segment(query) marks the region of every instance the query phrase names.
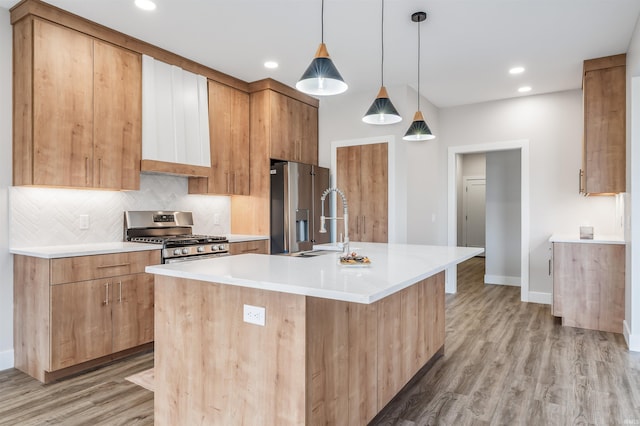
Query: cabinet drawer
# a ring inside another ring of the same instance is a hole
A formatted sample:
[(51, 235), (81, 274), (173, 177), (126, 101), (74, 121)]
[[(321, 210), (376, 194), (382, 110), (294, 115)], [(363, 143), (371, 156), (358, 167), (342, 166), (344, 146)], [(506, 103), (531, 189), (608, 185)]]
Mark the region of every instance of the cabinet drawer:
[(250, 241), (230, 243), (229, 247), (229, 251), (231, 255), (244, 254), (250, 253), (259, 254), (268, 254), (268, 248), (267, 244), (269, 240), (253, 240), (255, 241)]
[(51, 259), (51, 284), (58, 284), (96, 279), (144, 272), (144, 268), (148, 265), (160, 264), (160, 250), (143, 251), (98, 255), (73, 257), (56, 259)]

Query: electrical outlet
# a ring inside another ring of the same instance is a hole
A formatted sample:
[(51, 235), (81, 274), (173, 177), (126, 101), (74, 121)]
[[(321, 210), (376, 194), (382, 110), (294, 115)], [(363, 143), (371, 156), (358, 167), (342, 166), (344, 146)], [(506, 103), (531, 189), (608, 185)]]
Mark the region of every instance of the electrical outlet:
[(89, 215), (84, 214), (79, 216), (79, 227), (82, 231), (83, 230), (89, 229)]
[(261, 307), (244, 304), (243, 314), (243, 318), (244, 322), (262, 326), (265, 326), (266, 311), (265, 307)]
[(216, 213), (215, 213), (213, 217), (213, 221), (215, 225), (219, 225), (220, 223), (220, 214)]

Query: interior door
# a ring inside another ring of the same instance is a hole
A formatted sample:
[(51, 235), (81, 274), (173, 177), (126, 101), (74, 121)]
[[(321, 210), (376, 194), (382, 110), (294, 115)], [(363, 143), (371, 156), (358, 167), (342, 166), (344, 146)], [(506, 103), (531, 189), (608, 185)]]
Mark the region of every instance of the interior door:
[(468, 247), (485, 247), (486, 191), (486, 183), (485, 178), (473, 178), (465, 177), (465, 186), (463, 204), (464, 219), (463, 234), (463, 244)]

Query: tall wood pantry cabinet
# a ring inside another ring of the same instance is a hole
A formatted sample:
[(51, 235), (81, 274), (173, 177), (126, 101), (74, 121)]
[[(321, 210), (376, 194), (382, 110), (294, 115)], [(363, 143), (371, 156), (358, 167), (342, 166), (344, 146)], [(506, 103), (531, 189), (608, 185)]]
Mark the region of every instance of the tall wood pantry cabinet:
[(86, 188), (139, 189), (141, 146), (141, 59), (140, 55), (59, 25), (29, 15), (13, 23), (14, 79), (14, 112), (13, 185), (45, 185)]
[(583, 84), (584, 124), (583, 168), (581, 172), (581, 183), (580, 192), (587, 194), (612, 194), (625, 192), (626, 182), (626, 54), (612, 56), (588, 60), (584, 61)]
[[(337, 185), (345, 194), (348, 202), (349, 216), (349, 237), (350, 241), (373, 242), (388, 242), (388, 142), (372, 144), (341, 147), (337, 148), (337, 162), (336, 179)], [(340, 201), (338, 197), (337, 211), (341, 211)]]
[(211, 166), (209, 176), (205, 178), (189, 177), (189, 193), (243, 195), (249, 195), (250, 186), (249, 171), (249, 94), (245, 92), (209, 79), (208, 84)]

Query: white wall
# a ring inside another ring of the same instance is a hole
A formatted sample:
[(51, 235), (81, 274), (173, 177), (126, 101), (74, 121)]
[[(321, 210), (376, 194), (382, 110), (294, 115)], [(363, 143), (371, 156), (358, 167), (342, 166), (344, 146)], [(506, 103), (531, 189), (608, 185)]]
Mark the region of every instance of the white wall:
[(485, 283), (494, 284), (520, 285), (521, 267), (521, 170), (521, 150), (510, 150), (486, 153), (486, 250)]
[[(582, 95), (580, 89), (543, 95), (522, 97), (440, 110), (440, 124), (444, 137), (442, 149), (446, 151), (446, 147), (524, 139), (530, 140), (530, 241), (529, 256), (530, 260), (529, 291), (549, 294), (553, 288), (548, 272), (548, 238), (553, 233), (577, 233), (580, 225), (588, 223), (594, 226), (596, 233), (609, 234), (614, 232), (615, 212), (615, 201), (613, 197), (584, 197), (578, 194), (578, 174), (581, 166), (582, 138)], [(443, 153), (441, 162), (445, 162), (447, 153)], [(446, 204), (446, 197), (439, 202)]]
[(626, 305), (624, 334), (630, 349), (636, 351), (640, 351), (640, 250), (635, 247), (635, 242), (640, 241), (640, 185), (636, 183), (640, 181), (640, 20), (636, 25), (627, 54), (627, 151), (626, 184), (628, 197), (625, 206), (626, 210), (625, 215), (625, 237), (627, 241), (626, 260), (626, 292), (625, 299)]
[[(594, 225), (596, 233), (609, 234), (614, 233), (615, 203), (614, 197), (584, 197), (578, 194), (578, 174), (581, 166), (582, 138), (582, 90), (569, 91), (535, 96), (529, 96), (438, 110), (426, 101), (421, 101), (425, 117), (437, 137), (432, 141), (407, 143), (407, 231), (409, 243), (447, 245), (447, 147), (526, 139), (530, 141), (530, 262), (529, 291), (550, 294), (552, 285), (548, 272), (548, 238), (553, 233), (577, 232), (582, 224)], [(403, 98), (401, 89), (389, 90), (391, 98), (404, 119), (401, 123), (390, 126), (366, 126), (359, 121), (376, 94), (350, 93), (321, 100), (320, 121), (320, 159), (326, 162), (330, 155), (331, 140), (354, 139), (392, 132), (402, 136), (415, 109), (415, 92), (408, 87)]]
[(410, 86), (387, 87), (390, 98), (403, 118), (402, 122), (396, 124), (380, 126), (365, 124), (360, 120), (373, 101), (377, 93), (350, 92), (337, 96), (321, 98), (319, 114), (319, 165), (326, 167), (331, 167), (331, 142), (361, 139), (368, 139), (390, 135), (396, 136), (396, 168), (401, 174), (395, 182), (403, 188), (396, 188), (396, 199), (401, 200), (399, 205), (389, 207), (397, 209), (398, 230), (406, 229), (406, 239), (408, 243), (436, 243), (438, 230), (432, 223), (432, 219), (445, 218), (446, 206), (439, 205), (437, 198), (432, 196), (429, 191), (414, 191), (415, 188), (428, 188), (438, 191), (440, 187), (439, 183), (440, 167), (431, 165), (430, 159), (438, 153), (438, 140), (439, 130), (437, 109), (425, 99), (421, 98), (421, 109), (430, 128), (436, 136), (435, 140), (423, 142), (409, 142), (401, 140), (410, 124), (417, 107), (416, 92)]
[(12, 91), (12, 69), (11, 62), (12, 40), (12, 33), (9, 11), (0, 7), (0, 370), (13, 367), (13, 276), (12, 257), (9, 252), (8, 188), (11, 184), (12, 178)]

